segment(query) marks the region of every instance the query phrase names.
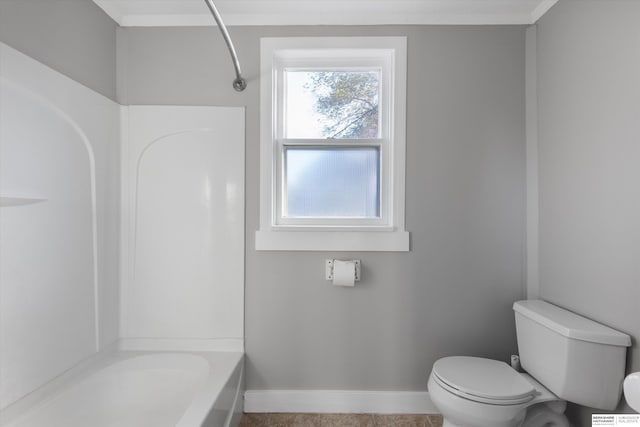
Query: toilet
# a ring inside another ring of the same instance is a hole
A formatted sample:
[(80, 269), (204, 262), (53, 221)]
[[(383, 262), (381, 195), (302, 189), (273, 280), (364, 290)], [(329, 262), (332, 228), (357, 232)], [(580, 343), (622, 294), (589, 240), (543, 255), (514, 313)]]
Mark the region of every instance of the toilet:
[(520, 372), (505, 362), (478, 357), (458, 356), (443, 357), (434, 363), (428, 382), (429, 397), (444, 417), (443, 427), (568, 427), (569, 423), (564, 414), (567, 401), (603, 410), (614, 410), (620, 398), (625, 369), (626, 348), (632, 344), (629, 336), (542, 300), (528, 300), (513, 303), (520, 362), (524, 372)]

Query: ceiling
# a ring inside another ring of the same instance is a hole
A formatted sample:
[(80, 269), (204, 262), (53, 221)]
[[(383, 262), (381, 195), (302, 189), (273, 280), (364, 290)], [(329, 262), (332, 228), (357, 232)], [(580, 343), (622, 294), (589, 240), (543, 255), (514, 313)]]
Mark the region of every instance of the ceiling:
[[(216, 0), (215, 3), (226, 25), (420, 25), (521, 25), (534, 23), (559, 0)], [(204, 0), (92, 0), (122, 26), (199, 26), (215, 24)]]

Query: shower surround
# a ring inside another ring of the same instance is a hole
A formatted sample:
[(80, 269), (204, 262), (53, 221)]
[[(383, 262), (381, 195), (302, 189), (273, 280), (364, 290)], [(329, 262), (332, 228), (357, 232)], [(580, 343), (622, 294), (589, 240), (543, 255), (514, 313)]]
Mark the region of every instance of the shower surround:
[[(105, 384), (126, 384), (125, 378), (144, 378), (144, 364), (130, 363), (120, 370), (121, 363), (141, 355), (162, 363), (160, 370), (192, 372), (193, 398), (206, 410), (198, 422), (192, 416), (180, 426), (237, 424), (237, 398), (242, 386), (244, 270), (244, 112), (243, 108), (170, 106), (121, 106), (6, 45), (0, 43), (0, 246), (0, 425), (37, 426), (40, 414), (59, 414), (52, 425), (74, 425), (64, 410), (64, 397), (74, 396), (85, 385), (107, 378)], [(174, 414), (178, 418), (192, 414), (190, 403)], [(88, 410), (109, 400), (98, 396), (97, 405), (80, 405)], [(142, 425), (133, 415), (125, 425)], [(105, 388), (105, 395), (117, 394), (114, 388)]]

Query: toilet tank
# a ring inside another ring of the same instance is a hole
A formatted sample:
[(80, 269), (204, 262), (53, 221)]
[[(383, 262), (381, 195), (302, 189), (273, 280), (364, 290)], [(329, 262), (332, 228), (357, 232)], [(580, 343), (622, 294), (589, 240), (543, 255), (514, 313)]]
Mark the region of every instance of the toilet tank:
[(620, 398), (625, 370), (626, 348), (632, 344), (629, 336), (613, 329), (541, 300), (515, 301), (513, 308), (515, 312), (517, 339), (520, 359), (523, 369), (562, 399), (582, 405), (605, 410), (615, 409)]

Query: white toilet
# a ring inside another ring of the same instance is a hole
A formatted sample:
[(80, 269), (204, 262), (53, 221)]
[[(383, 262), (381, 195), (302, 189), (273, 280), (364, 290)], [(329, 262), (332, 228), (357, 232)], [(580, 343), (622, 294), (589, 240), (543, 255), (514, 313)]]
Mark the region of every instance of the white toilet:
[(569, 423), (563, 413), (567, 401), (604, 410), (614, 410), (620, 398), (625, 369), (626, 348), (632, 344), (629, 336), (541, 300), (529, 300), (514, 303), (520, 362), (526, 373), (520, 373), (504, 362), (482, 358), (457, 356), (441, 358), (434, 363), (428, 382), (429, 396), (444, 418), (443, 427), (568, 427)]

